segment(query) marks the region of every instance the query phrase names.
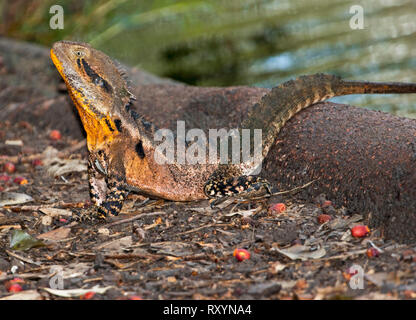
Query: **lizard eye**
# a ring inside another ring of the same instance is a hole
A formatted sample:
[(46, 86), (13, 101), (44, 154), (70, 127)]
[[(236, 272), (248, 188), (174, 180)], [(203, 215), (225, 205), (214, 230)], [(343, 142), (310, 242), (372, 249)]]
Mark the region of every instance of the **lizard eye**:
[(103, 86), (103, 81), (100, 77), (96, 77), (94, 80), (94, 84), (99, 86)]
[(75, 55), (78, 57), (82, 57), (83, 56), (83, 52), (78, 50), (76, 52), (75, 50)]

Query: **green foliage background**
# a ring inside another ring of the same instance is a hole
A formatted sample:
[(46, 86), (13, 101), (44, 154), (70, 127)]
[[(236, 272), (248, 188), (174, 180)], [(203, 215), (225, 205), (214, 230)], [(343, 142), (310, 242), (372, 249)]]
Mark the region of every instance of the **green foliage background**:
[[(0, 34), (49, 46), (55, 41), (63, 39), (85, 41), (124, 63), (143, 68), (151, 72), (196, 85), (225, 86), (246, 84), (271, 87), (280, 82), (299, 75), (318, 72), (330, 72), (349, 78), (372, 80), (416, 81), (414, 70), (416, 66), (416, 0), (373, 0), (361, 1), (351, 0), (181, 0), (111, 0), (107, 1), (3, 0), (0, 4)], [(416, 112), (416, 97), (408, 96), (391, 96), (388, 100), (379, 96), (342, 98), (338, 101), (366, 105), (374, 105), (383, 110), (413, 116)], [(49, 26), (49, 7), (59, 3), (64, 9), (64, 30), (52, 30)], [(352, 15), (349, 11), (352, 5), (361, 5), (365, 10), (365, 29), (353, 31), (348, 24)]]

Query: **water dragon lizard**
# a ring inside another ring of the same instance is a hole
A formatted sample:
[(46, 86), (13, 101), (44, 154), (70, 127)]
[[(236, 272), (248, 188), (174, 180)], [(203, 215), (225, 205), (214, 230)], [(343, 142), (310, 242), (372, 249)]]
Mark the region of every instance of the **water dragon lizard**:
[(336, 96), (355, 94), (367, 94), (416, 93), (416, 83), (392, 83), (357, 81), (347, 81), (333, 75), (321, 74), (302, 76), (295, 80), (288, 81), (274, 88), (252, 107), (246, 119), (241, 124), (240, 129), (262, 129), (262, 151), (258, 160), (248, 163), (211, 163), (190, 165), (168, 164), (159, 164), (155, 159), (155, 142), (153, 138), (156, 130), (154, 125), (146, 121), (130, 108), (130, 104), (135, 98), (129, 89), (126, 78), (116, 63), (105, 54), (86, 43), (59, 41), (54, 44), (51, 50), (51, 59), (65, 82), (69, 93), (78, 112), (87, 136), (87, 146), (89, 151), (88, 168), (91, 200), (98, 208), (97, 213), (99, 217), (104, 218), (110, 213), (116, 215), (121, 211), (124, 200), (132, 189), (148, 196), (177, 201), (189, 201), (203, 199), (220, 199), (236, 195), (249, 198), (255, 195), (271, 193), (271, 186), (267, 180), (251, 174), (255, 170), (254, 165), (259, 163), (268, 153), (280, 130), (290, 118), (302, 110), (314, 104)]

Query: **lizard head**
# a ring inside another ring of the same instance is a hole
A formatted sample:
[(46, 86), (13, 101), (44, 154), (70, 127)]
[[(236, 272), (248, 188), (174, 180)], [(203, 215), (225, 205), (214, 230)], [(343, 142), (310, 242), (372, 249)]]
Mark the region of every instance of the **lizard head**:
[(134, 96), (129, 92), (127, 82), (113, 61), (105, 54), (91, 47), (89, 44), (69, 41), (61, 41), (54, 43), (51, 52), (51, 58), (57, 69), (66, 83), (69, 93), (74, 103), (77, 108), (86, 131), (89, 148), (92, 149), (97, 145), (104, 141), (109, 141), (117, 134), (116, 125), (114, 124), (115, 114), (120, 106), (126, 106)]

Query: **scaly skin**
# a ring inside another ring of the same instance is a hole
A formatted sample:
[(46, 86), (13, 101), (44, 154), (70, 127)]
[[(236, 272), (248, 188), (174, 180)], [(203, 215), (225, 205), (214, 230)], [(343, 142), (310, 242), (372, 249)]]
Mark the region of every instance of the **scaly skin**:
[[(61, 41), (54, 44), (51, 50), (51, 58), (66, 84), (70, 95), (78, 111), (87, 135), (87, 144), (89, 152), (89, 178), (91, 198), (97, 207), (101, 218), (111, 213), (117, 216), (129, 191), (133, 190), (154, 197), (177, 201), (187, 201), (210, 198), (219, 199), (229, 196), (238, 195), (249, 198), (254, 195), (269, 193), (271, 188), (268, 182), (252, 174), (255, 168), (253, 163), (225, 164), (214, 163), (210, 164), (183, 165), (177, 164), (159, 164), (155, 161), (156, 143), (152, 140), (156, 129), (152, 124), (145, 121), (129, 107), (131, 100), (135, 99), (129, 90), (123, 74), (110, 58), (87, 44), (65, 41)], [(280, 130), (288, 120), (301, 110), (331, 97), (352, 94), (381, 93), (416, 93), (416, 83), (378, 83), (354, 81), (344, 81), (335, 76), (320, 74), (300, 77), (296, 80), (286, 82), (273, 89), (254, 106), (246, 120), (242, 124), (240, 129), (261, 129), (263, 134), (262, 153), (254, 163), (259, 164), (268, 153)]]

